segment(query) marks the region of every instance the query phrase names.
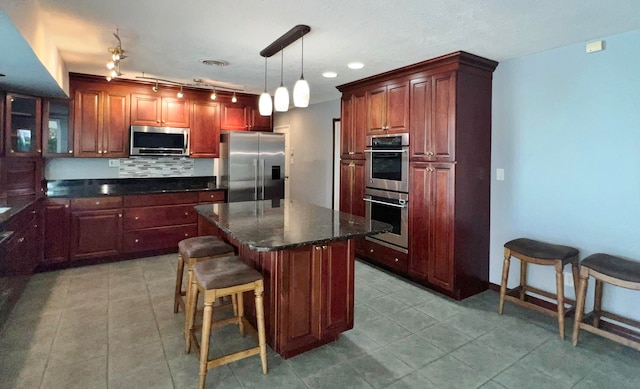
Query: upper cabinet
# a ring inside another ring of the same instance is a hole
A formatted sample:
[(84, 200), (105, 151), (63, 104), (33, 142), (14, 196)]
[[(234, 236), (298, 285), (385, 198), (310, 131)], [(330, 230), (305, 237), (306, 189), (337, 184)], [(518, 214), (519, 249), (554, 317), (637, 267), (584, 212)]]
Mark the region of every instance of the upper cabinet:
[(341, 143), (340, 147), (342, 159), (364, 159), (365, 139), (365, 135), (367, 122), (366, 101), (365, 92), (360, 91), (343, 97), (341, 111)]
[(400, 133), (408, 131), (409, 123), (409, 85), (408, 80), (387, 85), (383, 85), (371, 88), (367, 92), (367, 106), (368, 114), (367, 135), (390, 133)]
[(237, 98), (237, 102), (233, 103), (230, 99), (221, 102), (221, 130), (239, 130), (262, 131), (272, 131), (272, 116), (261, 116), (258, 107), (258, 96), (245, 96)]
[(129, 153), (130, 99), (128, 92), (125, 88), (113, 86), (107, 84), (78, 82), (72, 84), (74, 99), (73, 127), (74, 131), (74, 157), (105, 157), (114, 158), (127, 157)]
[(131, 121), (131, 125), (152, 126), (181, 127), (189, 127), (190, 122), (189, 107), (189, 100), (183, 98), (171, 97), (163, 97), (155, 95), (139, 94), (132, 94)]
[(43, 155), (46, 157), (73, 157), (73, 134), (70, 117), (71, 107), (72, 102), (68, 100), (51, 100), (47, 99), (43, 101), (42, 129), (43, 147)]
[(5, 118), (5, 155), (9, 157), (21, 157), (38, 156), (42, 153), (41, 146), (41, 98), (10, 93), (6, 95), (5, 104), (6, 113)]
[(190, 133), (190, 157), (207, 158), (215, 158), (219, 157), (220, 112), (220, 104), (214, 102), (200, 101), (193, 101), (191, 109), (192, 115)]

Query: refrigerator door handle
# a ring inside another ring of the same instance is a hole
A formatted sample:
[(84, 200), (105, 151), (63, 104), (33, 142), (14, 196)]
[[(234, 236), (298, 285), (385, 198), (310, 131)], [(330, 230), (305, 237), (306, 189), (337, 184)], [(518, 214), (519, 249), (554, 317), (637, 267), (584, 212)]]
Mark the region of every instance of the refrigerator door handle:
[(261, 199), (265, 199), (265, 160), (263, 159), (260, 160), (261, 172)]
[(254, 170), (254, 200), (257, 200), (258, 198), (258, 160), (256, 159), (253, 160)]

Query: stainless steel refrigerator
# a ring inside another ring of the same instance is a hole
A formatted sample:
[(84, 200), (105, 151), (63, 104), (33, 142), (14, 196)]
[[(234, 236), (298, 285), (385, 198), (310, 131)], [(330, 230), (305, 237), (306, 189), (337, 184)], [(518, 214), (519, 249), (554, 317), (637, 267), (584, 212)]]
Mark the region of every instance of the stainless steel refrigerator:
[(234, 202), (268, 199), (284, 199), (285, 134), (238, 131), (221, 131), (219, 179), (220, 184), (228, 188), (228, 202)]

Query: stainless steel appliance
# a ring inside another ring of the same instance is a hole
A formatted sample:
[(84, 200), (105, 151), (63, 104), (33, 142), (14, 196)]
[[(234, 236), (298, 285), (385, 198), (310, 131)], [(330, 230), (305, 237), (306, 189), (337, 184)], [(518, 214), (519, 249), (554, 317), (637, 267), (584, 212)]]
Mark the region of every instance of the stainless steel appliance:
[(130, 155), (135, 156), (189, 156), (189, 140), (190, 128), (185, 128), (161, 127), (148, 126), (131, 126)]
[(401, 134), (394, 134), (367, 136), (367, 145), (365, 151), (365, 186), (367, 187), (408, 193), (408, 186), (409, 164), (408, 157), (409, 133), (403, 133)]
[(391, 232), (376, 235), (366, 238), (379, 243), (384, 243), (397, 250), (407, 252), (408, 244), (408, 194), (404, 193), (381, 190), (369, 188), (365, 188), (366, 215), (367, 221), (376, 220), (390, 224), (394, 227)]
[(267, 199), (284, 199), (284, 182), (285, 144), (284, 134), (241, 131), (221, 131), (219, 180), (220, 184), (228, 188), (228, 202), (234, 202)]

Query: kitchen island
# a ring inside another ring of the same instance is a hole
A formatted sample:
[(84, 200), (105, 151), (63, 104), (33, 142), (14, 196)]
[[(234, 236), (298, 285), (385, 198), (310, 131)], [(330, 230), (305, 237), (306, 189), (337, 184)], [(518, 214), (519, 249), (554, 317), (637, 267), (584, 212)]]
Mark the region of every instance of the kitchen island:
[[(389, 231), (392, 225), (373, 221), (369, 224), (364, 218), (293, 200), (264, 200), (256, 201), (195, 206), (196, 211), (218, 227), (222, 235), (238, 248), (240, 255), (263, 274), (265, 285), (264, 301), (267, 342), (271, 348), (286, 358), (336, 340), (340, 333), (353, 328), (354, 314), (354, 239)], [(253, 298), (248, 296), (244, 300), (246, 317), (255, 324)]]

